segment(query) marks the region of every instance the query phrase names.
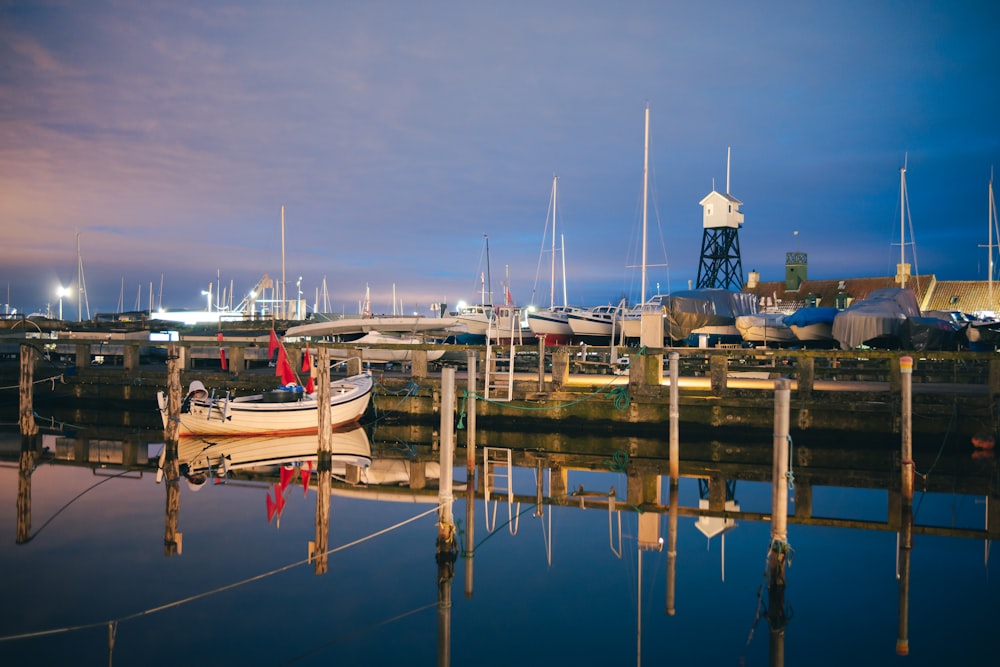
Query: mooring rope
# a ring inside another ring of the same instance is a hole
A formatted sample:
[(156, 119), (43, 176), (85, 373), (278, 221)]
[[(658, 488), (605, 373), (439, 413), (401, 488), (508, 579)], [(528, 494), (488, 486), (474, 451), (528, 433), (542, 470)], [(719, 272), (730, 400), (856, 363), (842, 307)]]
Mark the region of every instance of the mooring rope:
[[(45, 383), (47, 382), (51, 384), (51, 389), (54, 390), (57, 379), (60, 384), (66, 384), (64, 374), (60, 373), (61, 374), (38, 379), (32, 381), (31, 385), (35, 385)], [(0, 390), (12, 390), (21, 388), (19, 383), (18, 385), (4, 386), (0, 386)]]
[[(115, 625), (177, 607), (255, 582), (312, 562), (308, 558), (251, 577), (161, 605), (113, 619), (39, 631), (4, 636), (0, 636), (0, 642), (41, 637)], [(438, 512), (442, 503), (438, 503), (431, 509), (365, 536), (326, 551), (326, 556), (351, 548), (393, 531), (427, 516)]]

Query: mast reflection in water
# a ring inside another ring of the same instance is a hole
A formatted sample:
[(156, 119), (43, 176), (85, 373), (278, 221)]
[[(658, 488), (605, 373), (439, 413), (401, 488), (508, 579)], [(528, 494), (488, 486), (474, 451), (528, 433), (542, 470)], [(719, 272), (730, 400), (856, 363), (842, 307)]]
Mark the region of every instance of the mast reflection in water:
[[(771, 448), (765, 444), (681, 443), (680, 485), (670, 487), (664, 441), (573, 438), (558, 434), (480, 434), (480, 439), (510, 447), (510, 462), (478, 463), (474, 489), (467, 485), (465, 465), (455, 467), (456, 556), (443, 562), (437, 547), (439, 462), (429, 429), (401, 427), (340, 433), (327, 463), (316, 457), (316, 438), (184, 443), (175, 459), (141, 439), (4, 438), (0, 471), (3, 595), (0, 611), (0, 661), (4, 664), (357, 664), (398, 665), (627, 664), (887, 664), (905, 647), (909, 665), (967, 664), (997, 657), (993, 637), (999, 586), (989, 575), (990, 541), (999, 530), (995, 460), (973, 457), (965, 444), (913, 455), (919, 476), (912, 510), (899, 497), (898, 458), (889, 447), (856, 451), (796, 443), (788, 525), (788, 570), (781, 590), (768, 585)], [(493, 481), (489, 501), (482, 495), (484, 478)]]

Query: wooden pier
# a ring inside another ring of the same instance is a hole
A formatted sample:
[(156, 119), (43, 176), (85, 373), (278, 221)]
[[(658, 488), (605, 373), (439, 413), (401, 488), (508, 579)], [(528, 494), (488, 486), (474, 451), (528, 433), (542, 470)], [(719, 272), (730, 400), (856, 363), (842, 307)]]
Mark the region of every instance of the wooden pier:
[[(900, 358), (912, 355), (912, 414), (914, 443), (952, 433), (964, 437), (997, 432), (996, 416), (1000, 387), (1000, 354), (981, 352), (802, 351), (750, 349), (545, 347), (531, 344), (509, 350), (500, 358), (513, 360), (513, 369), (489, 367), (484, 346), (426, 345), (394, 346), (411, 351), (411, 360), (403, 364), (369, 367), (376, 379), (375, 410), (393, 410), (402, 419), (432, 422), (437, 419), (442, 367), (456, 367), (460, 387), (455, 400), (468, 404), (471, 399), (466, 372), (470, 358), (478, 361), (476, 386), (482, 387), (485, 373), (510, 373), (510, 400), (487, 399), (476, 391), (476, 412), (482, 428), (513, 430), (576, 431), (598, 429), (608, 433), (667, 433), (670, 418), (671, 376), (664, 363), (671, 353), (678, 354), (677, 416), (682, 427), (724, 431), (769, 431), (773, 426), (772, 411), (775, 380), (790, 381), (790, 428), (792, 432), (861, 432), (871, 435), (901, 434), (902, 390)], [(129, 333), (118, 339), (24, 340), (38, 351), (34, 374), (36, 400), (75, 398), (79, 406), (92, 407), (120, 402), (153, 406), (156, 391), (167, 387), (166, 343), (151, 342), (147, 331), (143, 339)], [(178, 348), (182, 384), (198, 378), (208, 386), (245, 393), (271, 389), (279, 383), (267, 361), (267, 336), (248, 339), (186, 340), (170, 343)], [(352, 357), (331, 371), (335, 375), (364, 368), (367, 348), (357, 348), (348, 343), (312, 343), (313, 359), (317, 348), (348, 350)], [(20, 369), (16, 363), (0, 363), (0, 386), (18, 387)], [(427, 351), (444, 349), (447, 354), (436, 364), (427, 363)], [(285, 344), (292, 358), (301, 355), (303, 348), (293, 343)]]

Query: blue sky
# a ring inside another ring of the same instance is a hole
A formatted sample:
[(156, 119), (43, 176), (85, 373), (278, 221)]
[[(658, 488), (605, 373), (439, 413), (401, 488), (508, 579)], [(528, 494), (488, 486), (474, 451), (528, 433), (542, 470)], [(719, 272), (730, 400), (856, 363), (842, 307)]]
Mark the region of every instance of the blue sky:
[[(785, 252), (804, 251), (813, 279), (893, 274), (899, 256), (900, 168), (906, 155), (908, 198), (920, 275), (986, 280), (987, 189), (991, 168), (1000, 161), (1000, 5), (986, 2), (469, 2), (18, 2), (0, 2), (0, 299), (28, 312), (55, 306), (58, 284), (76, 287), (78, 234), (91, 313), (148, 306), (149, 288), (165, 307), (200, 307), (209, 283), (220, 283), (238, 301), (265, 275), (281, 280), (281, 205), (285, 206), (285, 275), (290, 295), (298, 278), (310, 309), (325, 278), (333, 311), (355, 312), (368, 284), (375, 312), (391, 312), (393, 290), (404, 311), (425, 314), (433, 302), (478, 299), (484, 234), (488, 236), (494, 291), (507, 274), (515, 301), (549, 304), (549, 256), (542, 253), (552, 178), (559, 177), (557, 230), (565, 236), (569, 301), (589, 306), (639, 294), (635, 241), (641, 221), (644, 109), (651, 106), (649, 264), (669, 264), (649, 269), (648, 291), (684, 288), (696, 278), (702, 233), (700, 200), (714, 187), (725, 190), (727, 147), (732, 149), (731, 193), (744, 202), (745, 223), (740, 232), (744, 273), (756, 268), (764, 280), (783, 280)], [(63, 306), (74, 315), (78, 304), (70, 297)]]

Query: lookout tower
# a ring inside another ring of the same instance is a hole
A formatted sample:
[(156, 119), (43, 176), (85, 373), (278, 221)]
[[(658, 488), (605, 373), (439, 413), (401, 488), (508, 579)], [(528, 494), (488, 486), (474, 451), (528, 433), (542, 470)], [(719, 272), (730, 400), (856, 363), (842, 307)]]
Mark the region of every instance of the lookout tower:
[(744, 215), (739, 209), (742, 202), (729, 194), (729, 157), (727, 151), (727, 174), (725, 195), (714, 190), (699, 202), (703, 209), (703, 238), (697, 282), (697, 288), (720, 288), (740, 290), (743, 285), (742, 270), (738, 232), (743, 223)]

